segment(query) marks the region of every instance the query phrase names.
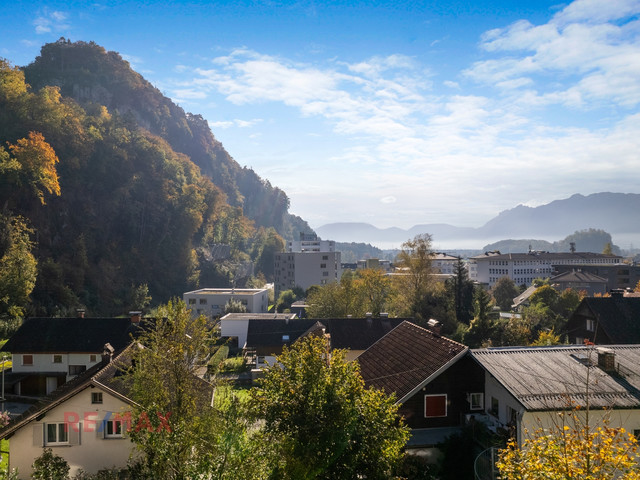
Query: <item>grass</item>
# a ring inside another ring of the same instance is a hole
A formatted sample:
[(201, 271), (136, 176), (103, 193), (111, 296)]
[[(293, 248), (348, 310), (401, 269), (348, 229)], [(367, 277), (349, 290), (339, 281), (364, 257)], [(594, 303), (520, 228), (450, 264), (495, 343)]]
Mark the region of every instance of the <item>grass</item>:
[(0, 468), (0, 472), (6, 472), (8, 468), (9, 450), (9, 440), (5, 439), (0, 441), (0, 451), (1, 455)]

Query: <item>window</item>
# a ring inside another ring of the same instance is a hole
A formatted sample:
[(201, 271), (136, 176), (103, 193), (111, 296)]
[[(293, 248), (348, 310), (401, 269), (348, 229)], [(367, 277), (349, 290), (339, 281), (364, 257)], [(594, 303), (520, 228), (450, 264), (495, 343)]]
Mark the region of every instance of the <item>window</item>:
[(84, 365), (69, 365), (69, 375), (78, 375), (86, 371), (86, 366)]
[(68, 443), (69, 424), (64, 423), (47, 423), (46, 426), (46, 445), (55, 444), (64, 444)]
[(322, 260), (328, 260), (328, 255), (323, 255), (322, 258)]
[(95, 354), (91, 354), (90, 357), (90, 362), (92, 363), (97, 361), (97, 355)]
[(593, 319), (586, 319), (586, 330), (589, 331), (595, 331), (595, 320)]
[(206, 305), (207, 303), (207, 299), (205, 298), (200, 298), (199, 300), (199, 304), (202, 305)]
[(325, 271), (326, 272), (322, 272), (322, 275), (325, 277), (329, 276), (329, 272)]
[(490, 412), (493, 416), (498, 417), (499, 413), (499, 400), (492, 396), (491, 401), (491, 408)]
[(103, 396), (102, 392), (92, 392), (91, 395), (91, 403), (94, 404), (102, 404), (103, 402)]
[(469, 397), (470, 407), (471, 410), (482, 410), (484, 407), (484, 402), (483, 393), (479, 392), (481, 393), (471, 393)]
[(52, 362), (58, 364), (62, 363), (62, 355), (60, 354), (54, 354), (52, 357)]
[(32, 366), (33, 364), (33, 355), (29, 354), (23, 354), (22, 357), (22, 365), (27, 366)]
[(123, 426), (121, 420), (106, 420), (105, 423), (105, 438), (119, 438), (123, 437)]
[(189, 298), (188, 300), (188, 304), (191, 305), (197, 304), (196, 303), (196, 299), (194, 298)]
[(322, 268), (327, 268), (326, 266), (327, 264), (325, 263), (323, 263), (319, 266)]
[(429, 418), (440, 417), (447, 417), (447, 394), (439, 394), (437, 395), (425, 395), (425, 417)]

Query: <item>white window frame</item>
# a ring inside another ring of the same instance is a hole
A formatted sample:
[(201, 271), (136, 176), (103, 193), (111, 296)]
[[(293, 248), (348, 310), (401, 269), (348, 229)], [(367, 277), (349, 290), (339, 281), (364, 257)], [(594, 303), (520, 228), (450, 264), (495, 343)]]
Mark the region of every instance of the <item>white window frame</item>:
[[(68, 423), (62, 422), (53, 422), (45, 424), (45, 445), (69, 445), (69, 431), (71, 427)], [(53, 434), (54, 432), (55, 440), (50, 440), (50, 427), (54, 426)]]
[(91, 403), (94, 404), (102, 404), (103, 402), (103, 393), (101, 392), (91, 392)]
[(586, 330), (591, 332), (595, 332), (596, 326), (596, 321), (593, 319), (587, 318), (586, 321)]
[(484, 394), (481, 392), (474, 392), (469, 394), (469, 398), (470, 410), (483, 410), (484, 408)]
[[(447, 394), (428, 394), (424, 396), (424, 417), (427, 418), (443, 418), (447, 417), (448, 413), (448, 398)], [(429, 398), (430, 397), (444, 397), (444, 404), (445, 410), (444, 415), (427, 415), (427, 398)]]
[[(110, 419), (104, 421), (104, 438), (124, 438), (124, 422), (121, 420)], [(117, 431), (119, 426), (119, 432)]]

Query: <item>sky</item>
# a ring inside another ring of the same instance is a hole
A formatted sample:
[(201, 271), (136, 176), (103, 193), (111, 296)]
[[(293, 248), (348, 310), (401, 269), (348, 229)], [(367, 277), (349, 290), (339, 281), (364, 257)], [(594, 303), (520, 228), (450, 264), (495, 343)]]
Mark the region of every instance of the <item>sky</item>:
[(138, 72), (187, 111), (202, 115), (233, 158), (288, 193), (292, 211), (315, 228), (333, 222), (366, 222), (382, 228), (434, 223), (479, 227), (499, 213), (520, 204), (536, 206), (579, 193), (585, 195), (598, 192), (640, 193), (640, 0), (579, 0), (563, 3), (545, 0), (287, 1), (268, 0), (210, 1), (8, 1), (0, 1), (0, 55), (16, 66), (33, 62), (43, 44), (62, 38), (94, 42), (121, 55)]

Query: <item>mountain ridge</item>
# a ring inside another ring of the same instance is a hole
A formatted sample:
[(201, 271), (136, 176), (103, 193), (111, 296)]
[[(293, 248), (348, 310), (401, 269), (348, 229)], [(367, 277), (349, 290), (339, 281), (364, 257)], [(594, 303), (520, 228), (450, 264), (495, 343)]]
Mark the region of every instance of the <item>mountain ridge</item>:
[[(339, 241), (378, 243), (401, 243), (419, 234), (429, 233), (438, 244), (443, 242), (447, 243), (476, 241), (478, 245), (508, 238), (541, 238), (550, 239), (567, 236), (577, 231), (593, 228), (607, 231), (613, 235), (640, 236), (640, 194), (628, 193), (600, 192), (588, 195), (575, 194), (565, 199), (560, 199), (535, 207), (530, 207), (521, 204), (499, 213), (480, 227), (458, 227), (448, 224), (418, 224), (406, 229), (396, 227), (378, 228), (370, 224), (359, 222), (345, 222), (326, 224), (315, 229), (321, 237)], [(347, 238), (342, 232), (348, 232), (351, 236)]]

